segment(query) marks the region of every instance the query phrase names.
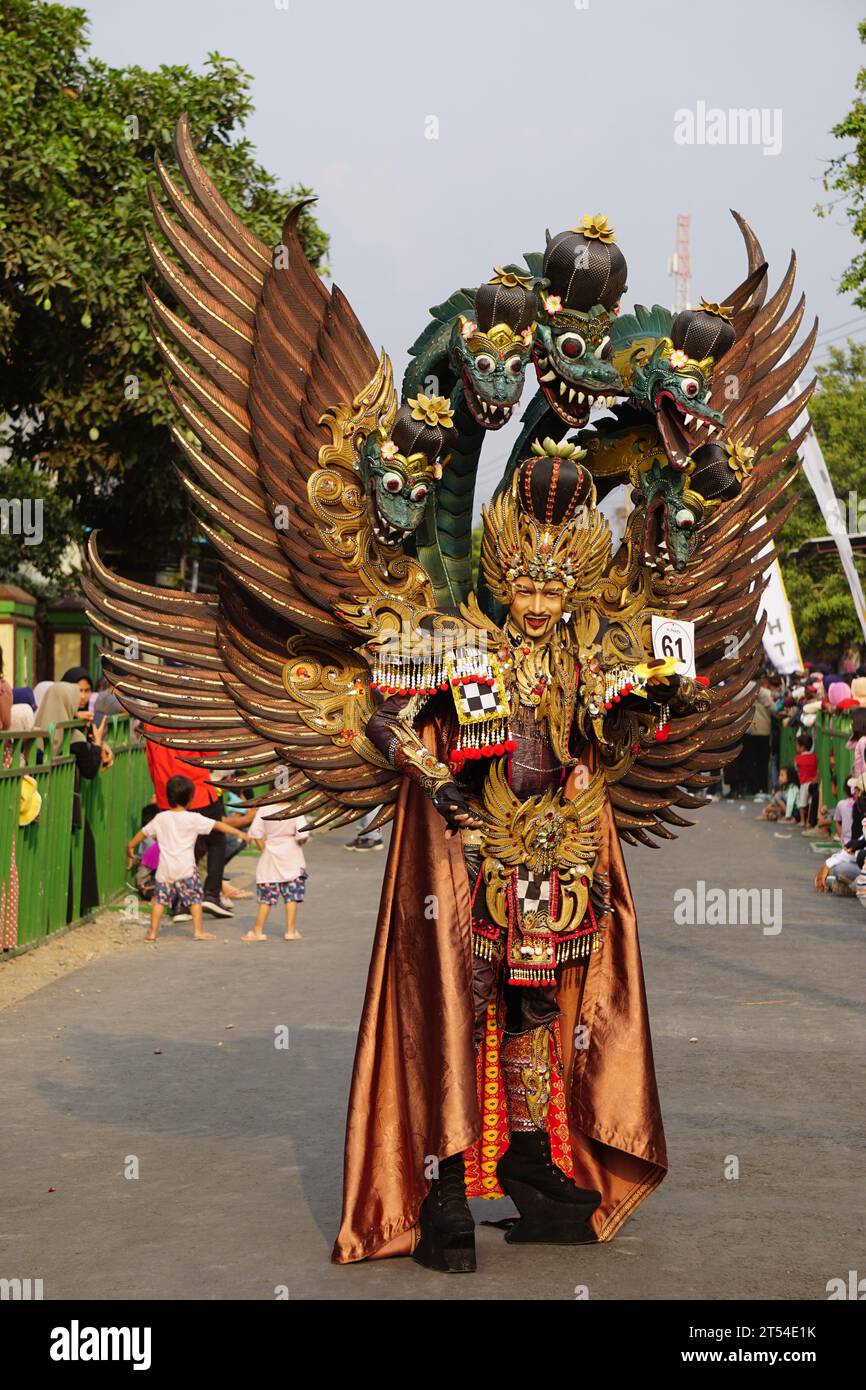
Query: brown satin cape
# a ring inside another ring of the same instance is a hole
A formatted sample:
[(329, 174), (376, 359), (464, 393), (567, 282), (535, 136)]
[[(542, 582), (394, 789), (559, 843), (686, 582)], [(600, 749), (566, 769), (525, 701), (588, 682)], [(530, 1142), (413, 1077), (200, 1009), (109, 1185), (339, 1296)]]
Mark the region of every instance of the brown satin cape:
[[(397, 805), (356, 1052), (347, 1121), (342, 1224), (331, 1258), (339, 1263), (412, 1252), (419, 1209), (429, 1189), (429, 1160), (465, 1151), (479, 1136), (473, 1037), (470, 891), (459, 836), (446, 840), (443, 820), (418, 785), (404, 778)], [(607, 806), (596, 868), (609, 877), (614, 914), (602, 948), (590, 957), (580, 1021), (589, 1028), (589, 1047), (574, 1050), (582, 965), (562, 970), (558, 995), (575, 1182), (603, 1194), (592, 1222), (599, 1240), (607, 1241), (665, 1176), (667, 1161), (655, 1076), (635, 912), (617, 833)], [(443, 721), (431, 720), (421, 732), (428, 746), (442, 758), (448, 735)]]

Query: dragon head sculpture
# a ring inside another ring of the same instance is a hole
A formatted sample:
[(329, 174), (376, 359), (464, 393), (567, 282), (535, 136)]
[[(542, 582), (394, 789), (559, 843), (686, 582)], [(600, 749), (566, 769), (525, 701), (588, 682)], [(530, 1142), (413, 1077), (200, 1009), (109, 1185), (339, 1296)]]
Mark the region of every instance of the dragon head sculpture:
[(430, 490), (440, 478), (449, 458), (446, 452), (448, 431), (453, 430), (452, 411), (444, 397), (428, 397), (420, 393), (397, 410), (390, 433), (383, 428), (372, 431), (361, 445), (358, 463), (367, 503), (369, 519), (377, 541), (384, 546), (400, 546), (417, 529), (424, 515)]
[(611, 325), (626, 285), (627, 268), (624, 256), (613, 239), (614, 234), (604, 215), (583, 218), (581, 225), (548, 238), (542, 264), (542, 276), (536, 287), (538, 320), (533, 356), (540, 385), (550, 407), (566, 424), (579, 427), (587, 422), (592, 404), (611, 405), (615, 396), (624, 392), (620, 374), (611, 361)]
[(712, 442), (698, 447), (685, 470), (674, 468), (659, 450), (632, 469), (633, 499), (642, 515), (640, 545), (642, 562), (668, 576), (684, 570), (695, 548), (699, 529), (720, 504), (737, 496), (753, 466), (754, 450), (735, 443)]
[(475, 291), (473, 317), (461, 312), (454, 322), (449, 347), (449, 360), (456, 377), (462, 384), (466, 404), (475, 422), (486, 429), (497, 429), (506, 423), (519, 402), (532, 349), (535, 327), (536, 304), (530, 279), (508, 269), (496, 268), (493, 278)]
[(695, 547), (697, 530), (705, 516), (706, 508), (704, 499), (689, 487), (684, 473), (671, 467), (664, 458), (654, 457), (648, 467), (637, 472), (633, 479), (634, 487), (632, 497), (641, 516), (640, 554), (643, 564), (668, 577), (684, 570)]
[(657, 305), (649, 311), (638, 305), (635, 315), (624, 316), (612, 329), (614, 359), (628, 388), (633, 403), (652, 411), (669, 460), (675, 469), (684, 470), (696, 448), (724, 424), (723, 416), (709, 406), (710, 384), (715, 365), (733, 344), (735, 335), (725, 306), (702, 302), (699, 308), (682, 311), (673, 318)]

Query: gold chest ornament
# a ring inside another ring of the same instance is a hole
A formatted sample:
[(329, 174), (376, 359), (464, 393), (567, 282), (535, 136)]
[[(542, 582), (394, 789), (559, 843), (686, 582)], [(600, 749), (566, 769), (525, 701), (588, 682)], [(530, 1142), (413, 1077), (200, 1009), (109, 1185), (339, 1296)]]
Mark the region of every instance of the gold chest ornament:
[[(589, 952), (599, 927), (593, 918), (586, 931), (580, 931), (588, 912), (592, 919), (589, 898), (599, 841), (599, 817), (604, 803), (605, 781), (601, 770), (590, 776), (587, 785), (571, 800), (564, 799), (561, 788), (521, 801), (508, 785), (504, 759), (491, 767), (483, 791), (484, 828), (482, 846), (483, 872), (488, 912), (496, 924), (507, 929), (507, 963), (510, 982), (523, 985), (548, 985), (554, 983), (556, 965)], [(577, 944), (585, 937), (585, 950)]]

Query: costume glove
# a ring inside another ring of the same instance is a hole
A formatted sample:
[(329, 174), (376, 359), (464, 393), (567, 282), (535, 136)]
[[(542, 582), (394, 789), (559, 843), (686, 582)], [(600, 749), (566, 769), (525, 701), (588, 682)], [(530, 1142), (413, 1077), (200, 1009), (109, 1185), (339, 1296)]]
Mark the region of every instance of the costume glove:
[(451, 782), (441, 787), (431, 798), (435, 808), (444, 818), (449, 829), (460, 829), (464, 828), (455, 818), (460, 815), (466, 815), (478, 818), (478, 813), (468, 803), (463, 793), (455, 783)]

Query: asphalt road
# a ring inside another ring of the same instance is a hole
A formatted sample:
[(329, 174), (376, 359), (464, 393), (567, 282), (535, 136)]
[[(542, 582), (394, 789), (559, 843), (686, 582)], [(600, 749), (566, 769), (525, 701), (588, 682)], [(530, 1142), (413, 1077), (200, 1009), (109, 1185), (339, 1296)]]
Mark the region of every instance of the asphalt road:
[[(238, 941), (252, 914), (248, 903), (211, 943), (194, 944), (180, 928), (167, 931), (156, 948), (122, 950), (51, 984), (0, 1015), (2, 1086), (0, 1277), (42, 1278), (45, 1298), (272, 1299), (283, 1289), (291, 1299), (573, 1298), (582, 1285), (593, 1299), (827, 1299), (826, 1281), (864, 1268), (862, 1100), (866, 915), (855, 901), (818, 896), (810, 884), (819, 857), (797, 832), (754, 823), (755, 806), (708, 806), (697, 826), (657, 852), (633, 849), (628, 860), (638, 905), (658, 1075), (671, 1165), (669, 1177), (611, 1244), (586, 1248), (509, 1248), (493, 1228), (478, 1231), (479, 1273), (468, 1279), (430, 1273), (403, 1259), (334, 1268), (327, 1258), (338, 1223), (345, 1107), (384, 854), (345, 854), (342, 835), (315, 837), (308, 847), (309, 893), (298, 919), (304, 942), (245, 946)], [(771, 918), (777, 899), (767, 896), (764, 924), (677, 924), (674, 895), (700, 880), (710, 887), (781, 890), (781, 931)], [(477, 1215), (494, 1219), (511, 1212), (510, 1202), (484, 1203)], [(288, 1029), (288, 1049), (274, 1046), (277, 1029)], [(236, 881), (251, 876), (247, 858)]]

